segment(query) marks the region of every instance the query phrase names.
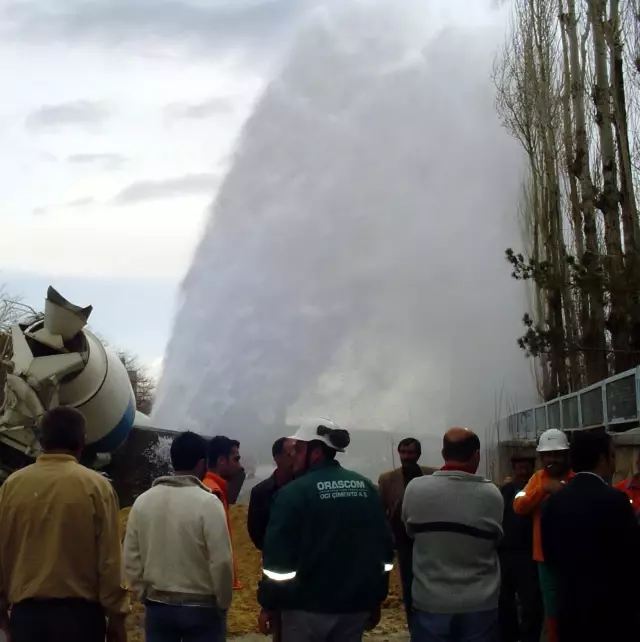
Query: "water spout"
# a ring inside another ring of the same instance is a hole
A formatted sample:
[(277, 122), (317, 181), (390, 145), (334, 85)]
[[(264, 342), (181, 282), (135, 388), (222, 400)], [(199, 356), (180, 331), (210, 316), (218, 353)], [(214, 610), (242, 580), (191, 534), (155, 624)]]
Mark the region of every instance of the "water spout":
[(503, 259), (504, 248), (518, 240), (516, 208), (520, 185), (521, 155), (497, 121), (490, 72), (498, 32), (485, 28), (474, 34), (454, 27), (438, 31), (430, 24), (416, 26), (415, 15), (422, 3), (389, 1), (337, 3), (316, 14), (298, 38), (284, 69), (268, 87), (244, 129), (233, 164), (220, 191), (185, 282), (158, 392), (156, 420), (163, 427), (240, 436), (244, 452), (264, 447), (259, 431), (310, 414), (329, 415), (348, 427), (438, 435), (451, 422), (482, 429), (493, 416), (496, 390), (506, 389), (533, 394), (527, 363), (515, 344), (524, 303)]

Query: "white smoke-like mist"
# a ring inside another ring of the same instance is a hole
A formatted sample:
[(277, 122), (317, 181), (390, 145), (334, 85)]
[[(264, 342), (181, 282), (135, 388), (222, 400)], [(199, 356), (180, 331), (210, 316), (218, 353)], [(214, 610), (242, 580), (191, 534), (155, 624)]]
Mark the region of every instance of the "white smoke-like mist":
[(336, 3), (315, 12), (298, 38), (280, 75), (269, 85), (242, 133), (234, 163), (220, 191), (185, 282), (158, 392), (156, 418), (162, 427), (240, 436), (244, 453), (264, 447), (260, 426), (283, 426), (311, 413), (330, 416), (347, 427), (440, 436), (447, 425), (464, 424), (481, 431), (495, 418), (497, 396), (515, 403), (530, 401), (534, 387), (527, 362), (515, 343), (526, 301), (521, 286), (510, 279), (503, 249), (520, 243), (516, 209), (520, 187), (521, 157), (517, 146), (501, 128), (495, 114), (491, 67), (502, 32), (500, 25), (472, 30), (452, 26), (438, 31), (421, 2), (388, 0), (375, 2)]

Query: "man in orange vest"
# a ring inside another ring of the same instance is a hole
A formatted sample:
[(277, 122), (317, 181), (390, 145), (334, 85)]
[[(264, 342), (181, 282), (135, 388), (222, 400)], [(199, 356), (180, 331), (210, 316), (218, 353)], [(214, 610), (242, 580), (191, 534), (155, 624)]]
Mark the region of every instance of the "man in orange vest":
[[(210, 441), (208, 447), (208, 471), (202, 483), (215, 494), (223, 503), (226, 513), (229, 532), (233, 547), (233, 539), (229, 517), (229, 509), (227, 489), (227, 482), (241, 471), (239, 448), (239, 442), (224, 436), (215, 436)], [(234, 590), (238, 590), (243, 588), (238, 579), (236, 559), (234, 554), (233, 558), (234, 576)]]
[(531, 515), (533, 519), (533, 558), (538, 564), (538, 572), (545, 613), (545, 625), (548, 642), (557, 642), (556, 599), (555, 578), (544, 562), (541, 533), (541, 511), (543, 503), (550, 495), (560, 490), (567, 481), (573, 478), (574, 474), (570, 467), (569, 454), (569, 444), (566, 436), (561, 430), (550, 429), (541, 434), (537, 449), (544, 468), (533, 475), (523, 490), (516, 494), (513, 505), (514, 511), (517, 515)]
[(636, 468), (636, 473), (629, 478), (623, 480), (615, 485), (616, 488), (625, 492), (631, 501), (633, 508), (637, 514), (640, 509), (640, 451), (638, 451), (635, 462)]

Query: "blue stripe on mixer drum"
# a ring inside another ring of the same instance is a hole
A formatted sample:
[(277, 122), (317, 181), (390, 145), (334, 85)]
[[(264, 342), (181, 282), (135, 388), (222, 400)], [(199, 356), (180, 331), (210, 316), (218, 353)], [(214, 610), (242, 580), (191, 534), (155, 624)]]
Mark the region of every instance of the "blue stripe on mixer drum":
[(103, 453), (115, 451), (119, 445), (126, 440), (134, 424), (136, 409), (134, 401), (132, 397), (124, 414), (117, 425), (106, 435), (96, 442), (88, 445), (88, 449), (97, 453)]

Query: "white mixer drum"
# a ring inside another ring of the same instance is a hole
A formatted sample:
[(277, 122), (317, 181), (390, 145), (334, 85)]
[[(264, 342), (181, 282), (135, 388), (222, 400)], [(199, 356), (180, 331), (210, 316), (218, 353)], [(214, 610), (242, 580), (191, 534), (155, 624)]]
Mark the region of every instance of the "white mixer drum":
[(84, 328), (82, 332), (86, 340), (88, 352), (88, 360), (83, 370), (68, 381), (62, 381), (59, 390), (59, 404), (72, 406), (81, 411), (87, 421), (87, 448), (94, 453), (111, 453), (126, 440), (134, 424), (136, 413), (135, 397), (128, 374), (124, 365), (113, 351), (103, 346), (96, 336)]

